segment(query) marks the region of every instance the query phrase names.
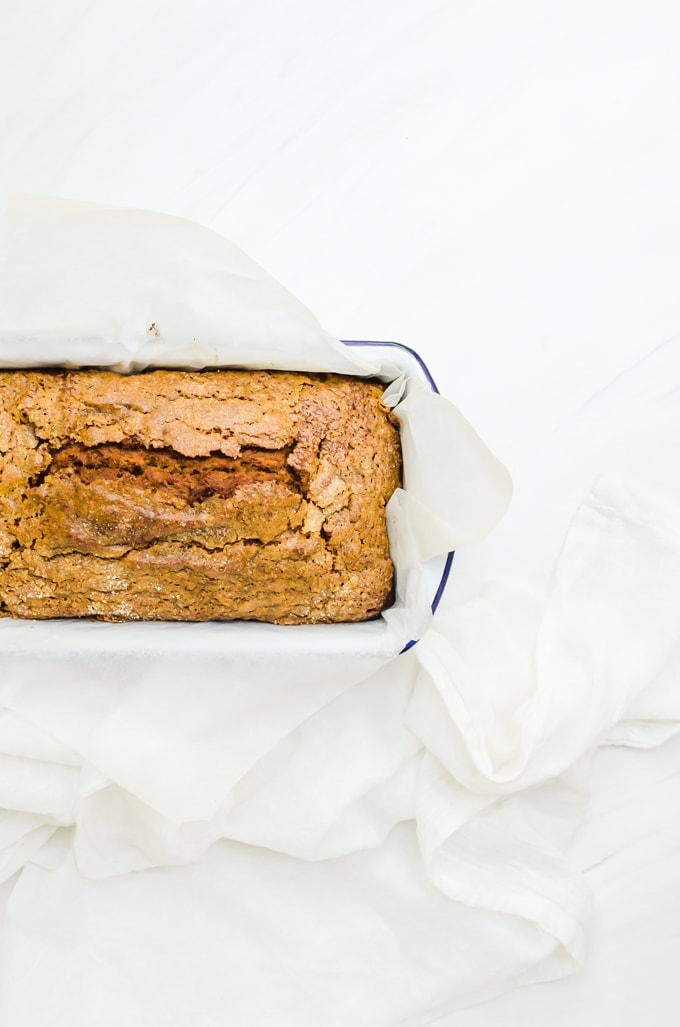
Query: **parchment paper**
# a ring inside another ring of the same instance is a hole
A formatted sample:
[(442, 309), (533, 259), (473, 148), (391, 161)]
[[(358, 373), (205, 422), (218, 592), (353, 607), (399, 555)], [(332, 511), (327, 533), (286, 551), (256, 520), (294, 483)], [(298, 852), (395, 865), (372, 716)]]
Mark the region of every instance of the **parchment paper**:
[[(387, 384), (386, 396), (400, 422), (404, 457), (404, 486), (388, 506), (388, 525), (397, 578), (397, 601), (376, 624), (306, 629), (268, 629), (252, 625), (176, 626), (171, 636), (192, 650), (221, 640), (230, 651), (241, 653), (254, 675), (258, 650), (287, 649), (294, 657), (304, 652), (365, 652), (390, 657), (428, 628), (432, 595), (422, 571), (424, 561), (485, 536), (502, 514), (512, 494), (509, 475), (453, 405), (414, 377), (405, 377), (387, 353), (369, 359), (331, 337), (308, 310), (241, 251), (216, 233), (181, 219), (135, 210), (15, 195), (0, 223), (0, 367), (52, 365), (109, 367), (123, 373), (151, 367), (240, 367), (324, 371), (380, 376)], [(168, 633), (155, 624), (86, 626), (87, 635), (103, 639), (134, 658), (146, 649), (166, 646)], [(58, 658), (66, 638), (78, 650), (83, 626), (44, 624), (32, 631), (42, 652)], [(3, 651), (19, 653), (28, 628), (0, 622)]]

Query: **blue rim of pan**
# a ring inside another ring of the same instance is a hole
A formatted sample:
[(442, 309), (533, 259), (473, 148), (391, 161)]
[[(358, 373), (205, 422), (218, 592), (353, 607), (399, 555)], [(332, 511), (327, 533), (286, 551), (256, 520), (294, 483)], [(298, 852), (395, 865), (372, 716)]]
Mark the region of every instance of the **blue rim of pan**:
[[(405, 352), (415, 359), (421, 370), (425, 379), (435, 393), (439, 394), (439, 390), (433, 377), (426, 364), (417, 352), (404, 344), (393, 342), (383, 341), (340, 340), (346, 347), (355, 347), (388, 348), (397, 349)], [(433, 615), (439, 604), (448, 581), (455, 553), (451, 550), (447, 555), (442, 574), (431, 605)], [(400, 654), (404, 653), (418, 643), (419, 639), (412, 639), (401, 649)]]

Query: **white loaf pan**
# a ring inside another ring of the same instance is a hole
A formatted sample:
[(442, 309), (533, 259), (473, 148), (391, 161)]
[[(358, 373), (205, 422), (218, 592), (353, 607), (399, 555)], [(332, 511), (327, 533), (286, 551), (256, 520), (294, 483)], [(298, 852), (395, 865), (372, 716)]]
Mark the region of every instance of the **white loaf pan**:
[[(305, 656), (336, 657), (340, 655), (352, 662), (367, 658), (367, 667), (376, 660), (380, 663), (409, 649), (416, 643), (431, 610), (436, 609), (448, 579), (453, 552), (431, 560), (423, 565), (422, 587), (412, 616), (390, 620), (389, 616), (358, 624), (283, 626), (240, 621), (199, 623), (153, 622), (108, 623), (84, 619), (40, 621), (0, 619), (0, 668), (6, 672), (44, 661), (112, 659), (117, 667), (126, 656), (133, 662), (162, 655), (165, 661), (175, 655), (184, 661), (192, 655), (214, 661), (224, 656), (232, 666), (235, 660), (246, 664), (254, 660), (259, 664), (281, 657)], [(344, 344), (356, 354), (381, 367), (380, 379), (387, 384), (398, 381), (405, 396), (413, 383), (424, 384), (434, 392), (439, 391), (425, 364), (416, 352), (398, 343), (350, 341)]]

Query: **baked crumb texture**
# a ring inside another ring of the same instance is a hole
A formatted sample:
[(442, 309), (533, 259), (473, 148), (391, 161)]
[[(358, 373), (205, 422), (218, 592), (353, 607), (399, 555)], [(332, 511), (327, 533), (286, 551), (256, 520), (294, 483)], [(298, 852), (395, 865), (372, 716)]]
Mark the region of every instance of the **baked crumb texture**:
[(381, 401), (382, 386), (348, 377), (275, 372), (182, 372), (162, 370), (124, 376), (109, 371), (0, 371), (0, 615), (27, 618), (94, 617), (106, 620), (255, 620), (286, 624), (359, 621), (375, 617), (391, 601), (393, 570), (389, 554), (384, 508), (400, 479), (401, 459), (397, 427)]

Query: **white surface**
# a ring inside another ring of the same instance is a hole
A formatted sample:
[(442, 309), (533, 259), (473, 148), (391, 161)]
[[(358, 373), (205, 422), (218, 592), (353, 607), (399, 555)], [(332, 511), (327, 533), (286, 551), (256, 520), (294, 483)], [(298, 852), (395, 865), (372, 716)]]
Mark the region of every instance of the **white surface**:
[[(451, 779), (431, 762), (423, 770), (421, 796), (455, 811), (465, 823), (453, 856), (488, 872), (487, 886), (508, 900), (505, 866), (480, 863), (475, 854), (529, 818), (541, 841), (512, 835), (525, 860), (546, 859), (546, 883), (556, 880), (555, 855), (578, 820), (580, 796), (591, 787), (590, 809), (559, 872), (582, 871), (594, 892), (585, 968), (575, 978), (532, 986), (441, 1021), (452, 1027), (505, 1023), (676, 1023), (680, 750), (675, 739), (655, 751), (599, 750), (589, 786), (583, 763), (565, 769), (559, 746), (544, 753), (521, 746), (511, 714), (535, 695), (535, 666), (556, 705), (573, 680), (552, 690), (569, 662), (555, 658), (568, 638), (598, 685), (591, 695), (611, 730), (599, 740), (637, 745), (663, 740), (678, 719), (677, 609), (665, 600), (677, 590), (680, 10), (672, 2), (4, 4), (0, 67), (0, 187), (151, 207), (195, 218), (224, 232), (317, 313), (324, 327), (342, 338), (394, 338), (420, 350), (441, 386), (511, 469), (516, 487), (515, 503), (492, 539), (457, 555), (440, 630), (455, 643), (457, 695), (485, 744), (477, 751), (432, 738), (461, 781), (509, 796), (487, 817), (465, 821), (463, 796), (451, 800)], [(7, 1025), (46, 1022), (41, 1000), (63, 1001), (57, 990), (30, 988), (34, 1016), (16, 1006), (28, 993), (20, 968), (38, 964), (45, 980), (57, 967), (78, 979), (83, 1023), (107, 1015), (96, 1003), (107, 989), (135, 1008), (134, 953), (151, 953), (161, 942), (158, 921), (168, 908), (163, 871), (86, 883), (78, 890), (78, 916), (101, 926), (85, 974), (71, 907), (67, 917), (50, 882), (61, 871), (31, 867), (3, 936), (1, 998)], [(412, 844), (407, 828), (396, 829), (378, 874), (380, 902), (410, 925), (408, 944), (420, 943), (424, 966), (454, 989), (470, 930), (437, 922), (417, 935), (409, 903), (423, 913), (390, 856), (402, 867)], [(8, 759), (25, 745), (44, 755), (45, 774), (16, 778), (39, 816), (69, 822), (74, 754), (5, 722)], [(313, 803), (301, 820), (330, 832), (323, 844), (380, 845), (380, 831), (410, 811), (408, 760), (398, 777), (404, 789), (372, 794), (370, 819), (326, 823)], [(32, 812), (2, 821), (8, 872), (30, 853), (52, 868), (64, 857), (61, 849), (43, 850)], [(555, 588), (551, 574), (572, 521), (602, 572), (571, 581), (568, 545)], [(398, 1023), (408, 1004), (370, 1016), (370, 999), (401, 996), (385, 965), (358, 993), (369, 1023)], [(168, 1001), (193, 985), (222, 1012), (235, 993), (225, 994), (212, 962), (193, 979), (186, 967)], [(358, 777), (332, 796), (338, 808), (369, 774), (382, 781), (395, 771), (388, 751), (370, 751)], [(131, 937), (119, 902), (149, 900), (148, 932)], [(318, 879), (314, 895), (333, 925), (355, 908), (343, 890), (343, 907)], [(202, 915), (176, 895), (172, 911), (190, 939), (202, 936)], [(441, 819), (420, 808), (420, 846), (434, 853)], [(273, 1022), (267, 1004), (301, 1002), (300, 992), (258, 992), (258, 1015)], [(607, 645), (582, 653), (577, 638), (585, 617), (596, 638), (602, 623)], [(611, 525), (612, 564), (589, 531), (599, 516)], [(556, 759), (564, 778), (513, 795)], [(219, 875), (220, 841), (205, 863), (170, 873)], [(113, 794), (102, 826), (114, 831), (130, 820)], [(186, 1023), (187, 1008), (162, 1004), (154, 1012), (162, 1023)], [(498, 991), (519, 973), (502, 957), (494, 977)], [(397, 982), (419, 1008), (416, 973)], [(292, 932), (265, 931), (280, 956)], [(396, 705), (375, 685), (375, 715)], [(351, 702), (345, 712), (347, 738), (356, 741)], [(582, 597), (581, 624), (564, 597)], [(96, 796), (102, 782), (95, 776), (79, 784)], [(268, 819), (255, 808), (244, 834)], [(234, 1014), (242, 1023), (258, 1022), (250, 1007)], [(545, 895), (555, 925), (560, 899)], [(418, 689), (407, 716), (418, 724)], [(294, 779), (293, 754), (279, 757)], [(109, 970), (122, 950), (131, 963)], [(213, 913), (205, 931), (224, 931)], [(262, 779), (248, 783), (263, 802)], [(271, 826), (302, 837), (289, 822)], [(599, 498), (581, 507), (594, 484)]]

